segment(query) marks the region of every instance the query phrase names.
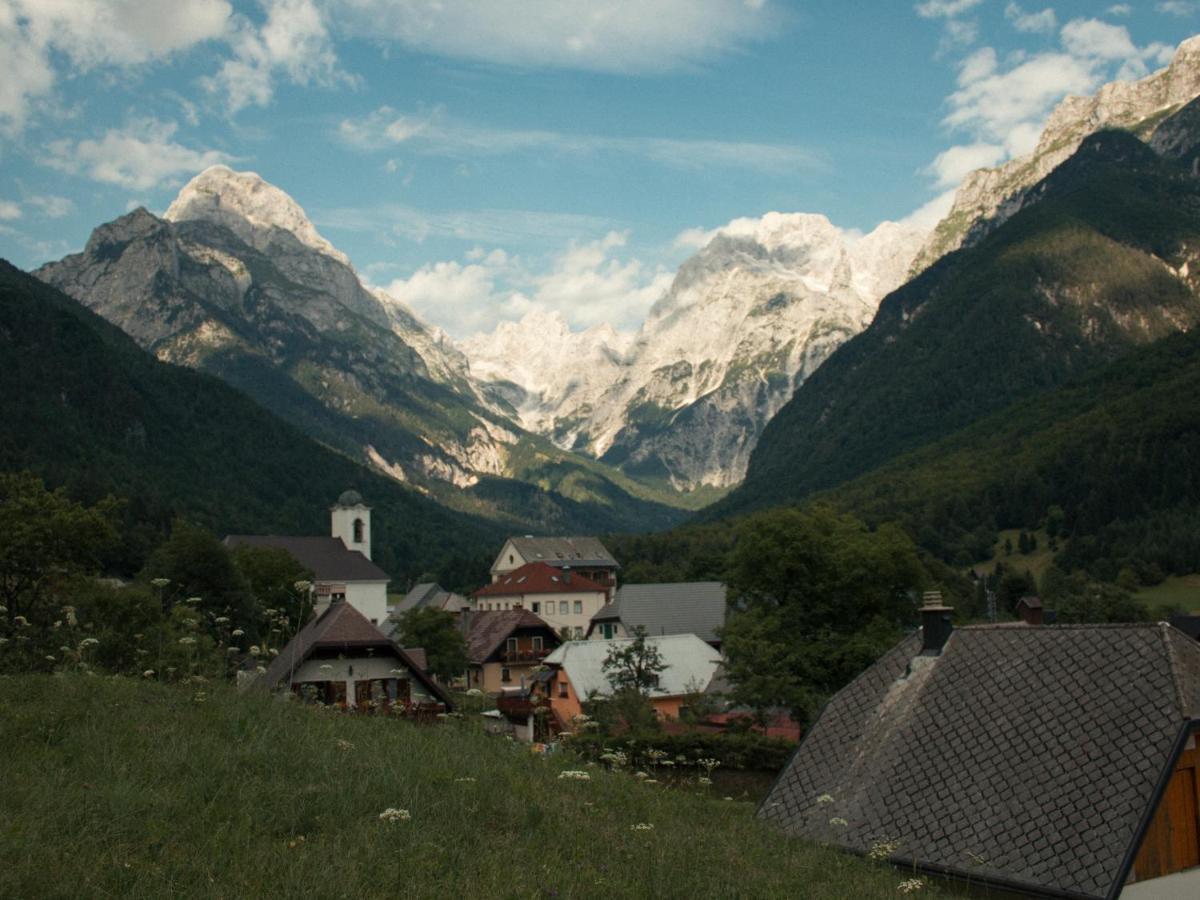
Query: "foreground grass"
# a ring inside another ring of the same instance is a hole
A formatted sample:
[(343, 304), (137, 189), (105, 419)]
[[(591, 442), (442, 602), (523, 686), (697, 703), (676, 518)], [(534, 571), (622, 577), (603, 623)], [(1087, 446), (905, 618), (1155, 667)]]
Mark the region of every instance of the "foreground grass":
[[(559, 772), (584, 766), (570, 757), (535, 758), (517, 744), (484, 735), (466, 722), (420, 728), (396, 721), (333, 714), (207, 685), (199, 698), (196, 689), (100, 678), (35, 676), (0, 679), (0, 733), (5, 761), (0, 786), (0, 896), (11, 897), (641, 897), (895, 897), (903, 873), (786, 838), (754, 819), (752, 805), (640, 783), (590, 767), (590, 781), (560, 780)], [(412, 820), (387, 825), (378, 815), (389, 806), (409, 810)]]

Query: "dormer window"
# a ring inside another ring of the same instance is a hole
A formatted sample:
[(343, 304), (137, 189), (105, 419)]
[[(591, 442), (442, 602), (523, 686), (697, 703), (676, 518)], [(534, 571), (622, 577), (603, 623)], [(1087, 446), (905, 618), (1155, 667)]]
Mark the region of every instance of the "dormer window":
[(359, 518), (355, 518), (353, 525), (353, 543), (363, 543), (365, 528), (363, 520)]

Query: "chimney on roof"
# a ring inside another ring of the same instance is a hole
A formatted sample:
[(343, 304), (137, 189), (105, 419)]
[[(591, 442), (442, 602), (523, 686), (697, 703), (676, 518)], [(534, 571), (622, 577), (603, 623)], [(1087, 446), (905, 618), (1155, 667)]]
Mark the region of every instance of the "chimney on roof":
[(565, 584), (571, 584), (571, 567), (568, 565), (564, 565), (562, 568), (563, 576), (563, 580)]
[(937, 656), (941, 653), (952, 632), (951, 607), (943, 605), (941, 591), (926, 591), (923, 596), (923, 602), (921, 610), (922, 624), (922, 655)]

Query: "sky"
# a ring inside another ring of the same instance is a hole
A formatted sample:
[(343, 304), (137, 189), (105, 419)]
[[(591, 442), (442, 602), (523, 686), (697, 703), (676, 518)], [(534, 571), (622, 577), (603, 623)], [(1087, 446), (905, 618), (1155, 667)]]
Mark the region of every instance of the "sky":
[(632, 330), (708, 232), (732, 220), (773, 211), (822, 213), (852, 236), (890, 218), (933, 224), (966, 172), (1031, 150), (1047, 113), (1066, 94), (1089, 94), (1108, 80), (1140, 78), (1165, 64), (1178, 42), (1200, 31), (1200, 0), (1025, 3), (989, 0), (255, 0), (0, 0), (0, 55), (8, 62), (0, 90), (0, 255), (25, 269), (82, 249), (92, 228), (141, 205), (160, 215), (190, 177), (214, 163), (256, 172), (297, 199), (324, 236), (348, 255), (365, 281), (387, 289), (429, 322), (460, 338), (533, 313), (559, 312), (576, 330), (604, 322)]

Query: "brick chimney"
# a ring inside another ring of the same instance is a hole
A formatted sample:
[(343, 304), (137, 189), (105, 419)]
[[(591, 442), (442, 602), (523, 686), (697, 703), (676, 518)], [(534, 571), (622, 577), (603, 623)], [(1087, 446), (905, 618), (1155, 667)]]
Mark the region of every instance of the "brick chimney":
[(953, 609), (943, 604), (940, 591), (926, 591), (923, 596), (923, 603), (921, 608), (922, 626), (922, 655), (935, 656), (940, 655), (953, 630), (951, 616)]
[(571, 567), (568, 565), (564, 565), (562, 568), (563, 578), (564, 584), (570, 584), (572, 576)]

